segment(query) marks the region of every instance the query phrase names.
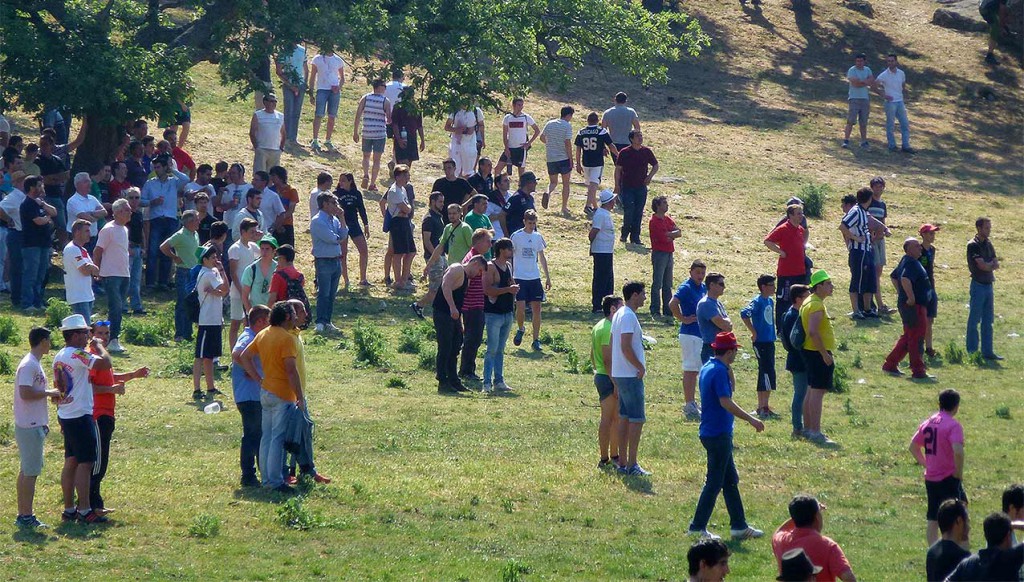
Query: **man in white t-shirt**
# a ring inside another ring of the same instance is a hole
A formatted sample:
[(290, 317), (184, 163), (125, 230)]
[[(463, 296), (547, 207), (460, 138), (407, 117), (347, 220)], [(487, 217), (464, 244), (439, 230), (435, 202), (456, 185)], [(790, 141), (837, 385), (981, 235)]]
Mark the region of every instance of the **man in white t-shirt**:
[(233, 346), (237, 341), (238, 333), (246, 318), (246, 313), (241, 293), (241, 276), (244, 270), (256, 260), (260, 253), (257, 241), (261, 238), (262, 234), (259, 230), (258, 223), (250, 218), (244, 218), (240, 221), (239, 232), (240, 236), (239, 240), (230, 246), (228, 252), (230, 283), (230, 310), (229, 345)]
[(218, 204), (215, 204), (215, 209), (222, 214), (223, 220), (229, 227), (234, 224), (238, 213), (246, 204), (246, 195), (252, 185), (245, 181), (245, 167), (239, 163), (233, 163), (229, 168), (227, 174), (228, 183), (224, 188)]
[[(537, 230), (537, 213), (531, 209), (524, 212), (523, 223), (524, 227), (510, 236), (514, 246), (513, 276), (520, 289), (516, 296), (516, 315), (517, 329), (513, 342), (515, 346), (521, 345), (525, 331), (525, 308), (528, 303), (532, 313), (532, 349), (538, 351), (542, 348), (539, 339), (541, 323), (541, 305), (545, 298), (545, 292), (550, 290), (551, 282), (545, 254), (546, 242), (543, 236)], [(539, 266), (543, 268), (545, 284), (541, 286), (541, 276)]]
[[(389, 114), (393, 107), (401, 101), (401, 93), (408, 86), (404, 84), (405, 72), (399, 69), (392, 72), (392, 80), (386, 84), (384, 94), (389, 104), (388, 108)], [(389, 135), (388, 138), (393, 137)]]
[(612, 319), (611, 338), (612, 366), (610, 374), (619, 394), (619, 415), (624, 422), (619, 423), (620, 463), (618, 471), (623, 474), (638, 476), (646, 476), (651, 474), (640, 466), (637, 460), (638, 447), (646, 417), (645, 412), (644, 379), (646, 372), (645, 358), (642, 340), (642, 330), (636, 314), (646, 300), (645, 284), (641, 282), (629, 282), (623, 288), (624, 306), (617, 311)]
[(313, 124), (313, 138), (309, 146), (316, 152), (320, 152), (319, 132), (322, 120), (325, 114), (328, 118), (324, 145), (328, 151), (334, 151), (335, 147), (331, 140), (333, 134), (340, 98), (341, 88), (345, 82), (345, 61), (329, 47), (323, 47), (322, 52), (313, 58), (310, 79), (310, 101), (315, 107), (315, 114)]
[(220, 260), (220, 254), (213, 245), (208, 244), (196, 249), (196, 257), (201, 266), (196, 281), (196, 289), (200, 305), (193, 366), (193, 399), (199, 400), (203, 397), (200, 387), (201, 376), (205, 374), (206, 380), (206, 397), (211, 400), (223, 394), (214, 386), (214, 360), (222, 355), (223, 298), (229, 294), (228, 281)]
[(250, 141), (254, 151), (253, 171), (266, 171), (270, 168), (280, 163), (281, 152), (284, 148), (286, 137), (283, 113), (276, 110), (277, 98), (274, 93), (268, 93), (263, 96), (264, 109), (255, 111), (251, 119), (249, 133)]
[(875, 91), (885, 99), (886, 127), (886, 134), (889, 151), (893, 152), (897, 151), (894, 131), (896, 121), (900, 123), (901, 137), (901, 151), (905, 153), (916, 153), (910, 146), (909, 125), (905, 104), (905, 96), (907, 92), (906, 77), (904, 71), (898, 68), (897, 56), (891, 52), (886, 58), (887, 68), (877, 76), (875, 84)]
[(258, 206), (261, 214), (260, 229), (265, 233), (275, 233), (280, 228), (286, 216), (286, 209), (279, 193), (271, 188), (272, 184), (269, 171), (258, 170), (253, 173), (252, 182), (253, 187), (261, 190), (261, 198)]
[(47, 377), (41, 365), (41, 358), (49, 353), (51, 345), (50, 330), (37, 326), (29, 332), (30, 351), (21, 361), (16, 371), (13, 405), (15, 435), (20, 461), (20, 469), (17, 479), (17, 494), (18, 514), (16, 525), (23, 527), (47, 527), (34, 516), (33, 506), (36, 479), (42, 473), (44, 442), (49, 431), (47, 398), (57, 399), (61, 396), (57, 389), (49, 389)]
[(562, 184), (562, 204), (561, 213), (566, 216), (570, 214), (568, 203), (570, 188), (570, 179), (573, 166), (572, 160), (573, 152), (573, 132), (571, 122), (575, 110), (570, 106), (563, 106), (560, 111), (560, 118), (551, 120), (547, 122), (540, 137), (541, 141), (547, 145), (546, 154), (549, 185), (542, 197), (542, 207), (547, 209), (550, 196), (557, 186), (560, 176)]
[(327, 192), (331, 192), (331, 187), (333, 183), (333, 178), (331, 174), (326, 172), (320, 172), (317, 176), (317, 186), (309, 192), (309, 204), (310, 218), (316, 215), (319, 210), (317, 204), (317, 200), (320, 193)]
[(592, 300), (592, 313), (603, 313), (602, 305), (604, 297), (614, 292), (614, 270), (613, 265), (615, 234), (615, 229), (611, 213), (615, 204), (616, 196), (611, 190), (605, 189), (599, 195), (599, 206), (593, 215), (591, 229), (588, 235), (590, 242), (590, 253), (593, 259)]
[(94, 261), (98, 266), (108, 303), (108, 318), (110, 322), (110, 339), (107, 350), (113, 353), (121, 353), (125, 352), (118, 339), (121, 329), (125, 298), (128, 294), (130, 279), (130, 259), (128, 230), (127, 226), (132, 216), (131, 204), (125, 199), (114, 200), (112, 207), (114, 220), (108, 223), (100, 230), (95, 251)]
[(240, 239), (240, 224), (243, 219), (249, 218), (257, 222), (260, 232), (268, 232), (266, 224), (266, 218), (260, 210), (263, 195), (261, 190), (253, 185), (245, 195), (246, 205), (235, 216), (233, 224), (231, 226), (232, 240), (236, 241)]
[[(494, 175), (500, 174), (507, 166), (509, 175), (511, 175), (511, 167), (516, 166), (519, 178), (525, 170), (525, 165), (528, 151), (541, 132), (538, 125), (530, 115), (523, 112), (524, 98), (514, 98), (512, 102), (512, 112), (505, 115), (502, 121), (504, 150), (500, 157)], [(528, 129), (532, 129), (532, 136), (528, 136)]]
[[(90, 381), (90, 372), (112, 369), (111, 357), (98, 338), (90, 338), (88, 323), (80, 314), (65, 317), (60, 328), (66, 346), (56, 354), (53, 365), (54, 383), (60, 394), (57, 410), (58, 420), (63, 434), (65, 459), (61, 479), (64, 507), (62, 521), (80, 521), (87, 524), (107, 522), (107, 518), (90, 508), (90, 485), (93, 465), (99, 458), (98, 432), (93, 416), (93, 401), (94, 389), (99, 392), (125, 393), (123, 386), (94, 387)], [(88, 343), (90, 351), (84, 349)]]
[(92, 180), (87, 172), (78, 172), (74, 178), (75, 193), (66, 202), (67, 220), (67, 232), (71, 234), (73, 225), (76, 219), (86, 220), (89, 224), (89, 239), (96, 237), (98, 232), (97, 221), (107, 217), (107, 211), (96, 197), (90, 194)]
[(195, 196), (200, 193), (205, 193), (213, 205), (218, 202), (217, 192), (215, 187), (212, 183), (213, 175), (213, 167), (204, 163), (197, 166), (195, 180), (187, 184), (182, 195), (182, 203), (181, 207), (182, 211), (196, 209)]
[(451, 134), (450, 149), (450, 158), (456, 162), (456, 176), (466, 177), (472, 174), (476, 167), (476, 160), (484, 145), (481, 140), (478, 144), (477, 134), (483, 130), (483, 112), (477, 107), (462, 108), (448, 116), (443, 130)]
[(82, 219), (73, 221), (71, 233), (72, 239), (63, 249), (63, 260), (66, 301), (74, 313), (80, 314), (87, 321), (91, 320), (92, 308), (95, 297), (92, 285), (93, 277), (99, 275), (99, 269), (95, 264), (85, 247), (90, 238), (90, 222)]

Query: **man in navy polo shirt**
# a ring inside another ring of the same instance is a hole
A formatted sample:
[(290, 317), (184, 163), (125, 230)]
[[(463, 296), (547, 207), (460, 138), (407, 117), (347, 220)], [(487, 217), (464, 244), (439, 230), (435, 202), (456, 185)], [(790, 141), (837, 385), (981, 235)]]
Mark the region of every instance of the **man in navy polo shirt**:
[(518, 230), (523, 229), (523, 216), (527, 210), (535, 210), (535, 199), (533, 193), (536, 189), (537, 183), (536, 175), (532, 172), (525, 172), (520, 178), (520, 188), (509, 198), (504, 207), (506, 216), (505, 218), (507, 229), (506, 236), (510, 237)]
[(910, 237), (905, 240), (903, 245), (905, 256), (891, 274), (891, 278), (898, 293), (898, 307), (903, 324), (903, 332), (882, 366), (883, 370), (894, 376), (899, 376), (903, 374), (898, 365), (909, 352), (912, 375), (914, 379), (929, 379), (934, 377), (927, 374), (922, 352), (923, 343), (928, 326), (927, 307), (930, 303), (933, 292), (926, 270), (919, 260), (922, 253), (922, 245), (917, 239)]
[(734, 387), (734, 379), (731, 366), (735, 359), (739, 345), (733, 332), (719, 332), (712, 344), (714, 355), (701, 369), (699, 381), (703, 408), (699, 431), (700, 442), (707, 451), (708, 461), (706, 480), (689, 527), (689, 534), (719, 539), (717, 535), (708, 532), (707, 527), (719, 493), (723, 494), (730, 519), (730, 532), (734, 540), (739, 540), (762, 537), (764, 532), (750, 526), (746, 521), (741, 497), (738, 488), (739, 478), (733, 459), (733, 434), (734, 416), (745, 420), (758, 432), (764, 431), (764, 424), (743, 410), (732, 398)]
[(683, 377), (683, 386), (685, 402), (682, 412), (687, 420), (700, 420), (700, 408), (695, 398), (698, 376), (702, 364), (701, 360), (702, 340), (696, 312), (697, 304), (708, 293), (704, 282), (706, 271), (706, 264), (698, 259), (691, 263), (689, 278), (679, 286), (669, 303), (670, 308), (676, 320), (680, 322), (679, 332)]

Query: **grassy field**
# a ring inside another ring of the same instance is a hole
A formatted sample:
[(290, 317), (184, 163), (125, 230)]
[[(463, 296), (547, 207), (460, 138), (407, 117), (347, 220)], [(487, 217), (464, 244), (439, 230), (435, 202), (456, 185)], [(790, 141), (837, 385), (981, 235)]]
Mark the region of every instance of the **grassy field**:
[[(724, 302), (733, 319), (753, 294), (757, 274), (774, 271), (774, 257), (760, 242), (789, 198), (811, 183), (830, 185), (824, 218), (811, 221), (814, 261), (837, 279), (837, 293), (829, 303), (841, 344), (837, 359), (848, 372), (845, 393), (826, 396), (823, 429), (842, 445), (834, 451), (791, 439), (788, 413), (760, 434), (737, 424), (737, 462), (749, 521), (770, 533), (787, 517), (786, 502), (797, 492), (812, 493), (828, 504), (826, 532), (842, 545), (859, 578), (866, 580), (920, 580), (925, 565), (923, 474), (905, 448), (917, 424), (934, 410), (939, 389), (959, 388), (968, 449), (965, 482), (976, 521), (997, 507), (1003, 486), (1022, 479), (1020, 431), (1024, 317), (1021, 140), (1020, 69), (982, 69), (983, 39), (928, 26), (933, 2), (878, 0), (873, 20), (831, 2), (804, 13), (768, 2), (761, 12), (735, 4), (690, 5), (716, 43), (706, 56), (674, 67), (671, 85), (645, 89), (594, 68), (583, 73), (573, 94), (530, 96), (526, 110), (542, 123), (567, 101), (581, 111), (602, 110), (616, 89), (628, 90), (662, 168), (651, 193), (667, 195), (684, 236), (677, 242), (676, 281), (693, 258), (701, 258), (730, 279)], [(653, 477), (621, 479), (596, 470), (597, 401), (590, 375), (574, 373), (570, 350), (583, 360), (588, 352), (590, 262), (583, 248), (588, 223), (541, 211), (540, 228), (548, 240), (553, 284), (543, 321), (551, 340), (540, 354), (508, 346), (507, 374), (514, 396), (438, 398), (432, 374), (419, 365), (434, 349), (428, 333), (405, 306), (411, 299), (381, 290), (339, 295), (335, 315), (344, 337), (321, 340), (306, 332), (311, 407), (317, 422), (318, 469), (336, 480), (289, 503), (237, 487), (240, 420), (232, 404), (220, 415), (205, 415), (190, 401), (191, 381), (178, 371), (192, 357), (187, 347), (133, 347), (116, 369), (148, 365), (156, 374), (134, 383), (119, 401), (118, 424), (104, 495), (117, 510), (109, 526), (86, 528), (74, 525), (25, 534), (14, 529), (14, 481), (18, 467), (9, 415), (0, 418), (0, 507), (6, 508), (0, 531), (12, 540), (0, 547), (3, 578), (467, 580), (686, 579), (686, 534), (706, 468), (696, 424), (684, 422), (675, 325), (643, 318), (644, 330), (660, 340), (649, 354), (648, 421), (639, 455)], [(915, 233), (921, 222), (940, 222), (936, 276), (941, 305), (935, 332), (937, 348), (963, 344), (968, 292), (964, 249), (977, 215), (992, 216), (994, 243), (1003, 261), (996, 294), (996, 350), (1008, 360), (992, 367), (941, 360), (931, 363), (936, 385), (888, 378), (878, 367), (901, 330), (897, 320), (855, 324), (846, 318), (848, 273), (838, 231), (839, 199), (876, 175), (885, 176), (894, 242)], [(873, 104), (869, 152), (839, 150), (845, 112), (843, 74), (857, 49), (878, 55), (898, 47), (914, 93), (909, 107), (916, 157), (885, 152), (881, 107)], [(229, 102), (211, 67), (200, 66), (190, 151), (198, 161), (251, 161), (245, 131), (252, 104)], [(335, 156), (285, 155), (294, 186), (308, 191), (317, 172), (357, 170), (350, 120), (363, 79), (344, 89)], [(732, 579), (774, 579), (775, 565), (768, 539), (732, 544)], [(59, 522), (60, 434), (54, 429), (37, 493), (36, 512), (44, 522)], [(431, 122), (426, 157), (412, 169), (419, 194), (439, 175), (446, 142), (439, 122)], [(354, 331), (358, 320), (387, 339), (385, 366), (361, 365)], [(628, 278), (649, 280), (649, 255), (619, 248), (616, 253), (617, 288)], [(748, 348), (737, 361), (738, 403), (753, 409), (755, 363)], [(14, 366), (27, 348), (27, 329), (43, 321), (15, 314), (17, 339), (0, 350)], [(371, 211), (371, 279), (380, 282), (384, 238)], [(791, 391), (781, 358), (773, 409), (787, 411)], [(500, 141), (499, 116), (488, 113), (489, 154)], [(145, 297), (153, 312), (171, 309), (172, 296)], [(720, 502), (710, 529), (724, 534), (729, 522)], [(309, 141), (311, 109), (307, 104), (299, 138)], [(995, 87), (996, 100), (977, 99), (977, 87)], [(582, 209), (585, 189), (575, 184), (573, 206)], [(0, 392), (0, 409), (10, 410), (10, 389)], [(312, 277), (312, 262), (304, 252), (299, 266)], [(166, 314), (134, 321), (157, 326)], [(9, 388), (13, 374), (0, 365), (0, 376)], [(537, 149), (530, 160), (538, 169), (543, 154)]]

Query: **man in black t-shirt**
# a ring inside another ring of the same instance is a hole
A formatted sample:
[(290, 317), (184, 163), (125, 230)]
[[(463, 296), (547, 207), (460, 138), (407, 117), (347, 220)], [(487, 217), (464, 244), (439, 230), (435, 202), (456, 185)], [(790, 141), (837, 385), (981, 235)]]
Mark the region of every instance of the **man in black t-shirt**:
[(971, 281), (969, 291), (969, 309), (966, 338), (966, 347), (968, 354), (977, 351), (979, 347), (979, 323), (980, 325), (980, 345), (983, 358), (991, 360), (1002, 360), (1003, 358), (995, 354), (993, 342), (994, 302), (994, 271), (1000, 268), (1000, 264), (990, 239), (991, 221), (988, 217), (981, 217), (976, 220), (977, 235), (967, 244), (967, 258)]
[(19, 209), (22, 224), (23, 240), (22, 246), (23, 268), (21, 306), (26, 312), (33, 313), (44, 308), (43, 299), (43, 291), (48, 271), (51, 264), (50, 255), (54, 229), (54, 219), (57, 215), (57, 209), (45, 201), (43, 179), (38, 176), (31, 176), (25, 179), (24, 188), (26, 198)]
[(942, 581), (971, 553), (964, 547), (968, 547), (970, 528), (967, 507), (963, 500), (956, 499), (949, 499), (942, 502), (938, 510), (936, 517), (941, 535), (941, 539), (931, 546), (927, 552), (926, 563), (927, 581)]
[(143, 267), (143, 258), (145, 254), (144, 220), (141, 208), (141, 194), (138, 188), (131, 187), (124, 194), (132, 210), (132, 215), (128, 225), (129, 253), (129, 304), (135, 315), (143, 315), (147, 313), (143, 306), (141, 298), (141, 290)]
[(597, 112), (591, 112), (588, 116), (587, 121), (588, 125), (580, 130), (574, 140), (576, 156), (576, 171), (582, 174), (587, 185), (588, 193), (585, 212), (588, 216), (597, 209), (596, 193), (601, 181), (604, 167), (604, 157), (609, 150), (614, 157), (618, 152), (608, 131), (598, 125), (599, 118)]
[[(451, 204), (458, 204), (460, 207), (474, 191), (473, 186), (465, 179), (456, 175), (456, 168), (455, 161), (449, 158), (444, 161), (442, 165), (445, 176), (436, 180), (432, 187), (432, 192), (441, 192), (444, 197), (444, 208)], [(443, 216), (444, 223), (447, 224), (447, 216)]]
[[(424, 251), (423, 256), (424, 260), (428, 265), (434, 251), (444, 249), (437, 249), (444, 226), (444, 198), (441, 192), (431, 192), (428, 204), (428, 213), (424, 216), (421, 226), (422, 239)], [(410, 308), (420, 319), (424, 319), (423, 308), (431, 304), (441, 283), (447, 264), (443, 254), (428, 273), (428, 291), (419, 301), (410, 304)]]
[(57, 215), (54, 220), (58, 245), (62, 248), (67, 243), (66, 212), (64, 194), (65, 184), (69, 178), (69, 170), (67, 164), (54, 153), (55, 143), (49, 135), (42, 135), (39, 140), (39, 154), (34, 163), (39, 167), (45, 191), (46, 202), (57, 210)]
[[(478, 163), (478, 167), (477, 171), (466, 179), (476, 192), (476, 193), (491, 197), (494, 190), (494, 178), (492, 174), (492, 163), (490, 159), (486, 157), (481, 157)], [(464, 213), (468, 212), (468, 208), (464, 207)]]
[(946, 579), (953, 582), (960, 581), (1019, 581), (1024, 563), (1024, 544), (1012, 545), (1012, 522), (1006, 513), (992, 513), (983, 521), (983, 528), (987, 547), (963, 560)]

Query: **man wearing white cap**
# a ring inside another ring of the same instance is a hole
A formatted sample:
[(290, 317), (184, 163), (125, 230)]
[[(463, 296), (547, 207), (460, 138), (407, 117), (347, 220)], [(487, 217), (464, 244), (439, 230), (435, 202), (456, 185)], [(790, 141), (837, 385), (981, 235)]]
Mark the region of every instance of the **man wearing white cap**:
[(613, 266), (615, 231), (611, 211), (614, 207), (616, 196), (611, 190), (605, 189), (599, 195), (599, 207), (592, 216), (592, 226), (588, 235), (590, 242), (590, 252), (593, 259), (592, 302), (592, 313), (602, 313), (602, 302), (604, 297), (614, 293), (614, 271)]
[[(99, 456), (99, 443), (96, 424), (93, 418), (93, 387), (90, 381), (90, 371), (112, 370), (111, 358), (98, 338), (91, 339), (90, 351), (86, 351), (86, 345), (90, 344), (88, 323), (82, 315), (74, 314), (63, 319), (60, 329), (64, 337), (65, 347), (56, 354), (53, 366), (54, 382), (62, 397), (56, 410), (63, 435), (65, 460), (61, 478), (64, 506), (62, 521), (81, 521), (85, 523), (103, 523), (108, 519), (90, 508), (90, 482), (93, 466)], [(100, 391), (112, 391), (123, 394), (123, 387), (101, 387)], [(77, 507), (74, 499), (77, 492)]]

